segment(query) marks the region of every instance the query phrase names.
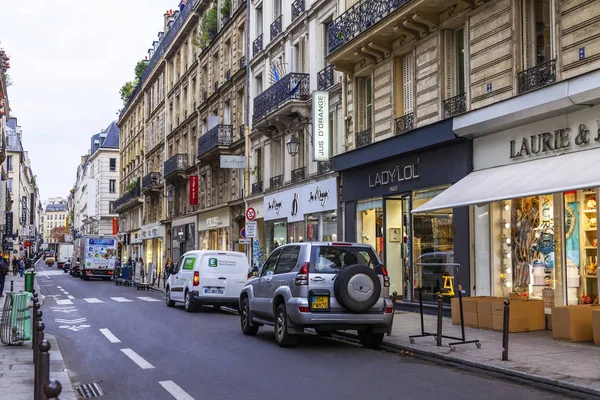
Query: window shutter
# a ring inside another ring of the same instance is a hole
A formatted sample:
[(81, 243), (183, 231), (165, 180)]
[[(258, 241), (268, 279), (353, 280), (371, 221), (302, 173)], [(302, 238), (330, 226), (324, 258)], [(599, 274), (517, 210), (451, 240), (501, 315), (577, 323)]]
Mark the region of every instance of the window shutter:
[(533, 21), (534, 19), (533, 4), (531, 0), (523, 0), (523, 35), (524, 47), (525, 53), (523, 61), (524, 69), (528, 69), (534, 66), (535, 62), (533, 33)]
[(404, 115), (409, 114), (413, 112), (413, 86), (414, 76), (413, 55), (414, 54), (410, 53), (405, 55), (403, 61), (403, 93)]
[(453, 96), (453, 55), (452, 57), (453, 49), (453, 32), (450, 30), (444, 30), (444, 56), (445, 78), (445, 100)]
[(366, 115), (365, 108), (366, 104), (365, 99), (365, 78), (357, 78), (356, 82), (357, 96), (357, 127), (358, 131), (362, 131), (366, 127), (365, 121)]

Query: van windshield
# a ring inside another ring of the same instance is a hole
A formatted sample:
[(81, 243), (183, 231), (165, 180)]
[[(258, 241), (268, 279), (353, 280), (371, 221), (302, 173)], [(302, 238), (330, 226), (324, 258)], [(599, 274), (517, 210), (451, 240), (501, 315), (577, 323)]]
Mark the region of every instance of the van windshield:
[(337, 273), (343, 268), (349, 265), (358, 264), (366, 265), (370, 268), (374, 269), (380, 265), (380, 263), (372, 249), (368, 247), (350, 246), (313, 246), (312, 251), (312, 261), (310, 265), (310, 272), (325, 273)]

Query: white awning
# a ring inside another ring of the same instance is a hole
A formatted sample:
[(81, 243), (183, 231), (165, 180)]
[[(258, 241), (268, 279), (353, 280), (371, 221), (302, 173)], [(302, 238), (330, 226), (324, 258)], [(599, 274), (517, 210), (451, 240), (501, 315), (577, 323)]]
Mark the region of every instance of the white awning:
[(596, 149), (577, 152), (492, 168), (473, 172), (422, 206), (415, 209), (411, 212), (416, 213), (472, 205), (483, 205), (496, 201), (596, 187), (600, 186), (600, 151)]

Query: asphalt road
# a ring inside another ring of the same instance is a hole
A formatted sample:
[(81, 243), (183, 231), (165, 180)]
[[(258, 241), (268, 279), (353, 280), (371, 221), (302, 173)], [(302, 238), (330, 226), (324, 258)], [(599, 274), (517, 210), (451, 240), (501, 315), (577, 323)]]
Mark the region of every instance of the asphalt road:
[(540, 390), (536, 388), (382, 351), (369, 350), (351, 343), (309, 335), (303, 337), (295, 349), (281, 349), (274, 343), (272, 328), (263, 327), (255, 338), (243, 336), (239, 328), (239, 316), (207, 307), (194, 314), (186, 313), (181, 307), (167, 308), (160, 293), (150, 291), (139, 291), (134, 288), (117, 286), (112, 282), (79, 280), (54, 268), (43, 267), (36, 277), (46, 298), (43, 308), (47, 331), (56, 336), (74, 384), (98, 383), (104, 393), (100, 399), (129, 400), (195, 400), (334, 399), (473, 399), (565, 399), (563, 395)]

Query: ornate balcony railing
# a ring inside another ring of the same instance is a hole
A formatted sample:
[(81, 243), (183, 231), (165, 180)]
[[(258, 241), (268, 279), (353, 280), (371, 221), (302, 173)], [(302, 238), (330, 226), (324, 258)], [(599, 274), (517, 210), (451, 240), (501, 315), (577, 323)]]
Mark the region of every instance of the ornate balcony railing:
[(203, 101), (206, 101), (207, 99), (207, 93), (205, 90), (203, 93)]
[(159, 187), (161, 184), (161, 177), (160, 173), (156, 172), (150, 172), (142, 178), (142, 190), (144, 191), (148, 189)]
[(245, 56), (241, 56), (239, 60), (239, 69), (243, 69), (245, 67), (246, 63)]
[(257, 56), (263, 49), (263, 34), (261, 34), (254, 40), (253, 45), (253, 57)]
[(524, 93), (535, 90), (555, 82), (556, 80), (556, 59), (554, 59), (521, 72), (517, 73), (518, 91), (520, 93)]
[(259, 182), (254, 182), (252, 185), (252, 194), (257, 194), (262, 193), (263, 189), (263, 182), (261, 181), (257, 181)]
[(226, 81), (229, 81), (231, 78), (231, 71), (230, 69), (226, 71)]
[(443, 101), (444, 111), (444, 117), (447, 118), (463, 113), (467, 111), (466, 97), (466, 93), (463, 93)]
[(217, 92), (219, 89), (219, 83), (220, 82), (216, 81), (214, 83), (214, 92)]
[(293, 183), (301, 181), (305, 179), (306, 171), (306, 167), (302, 167), (291, 171), (291, 180)]
[(282, 15), (280, 15), (270, 26), (270, 38), (271, 42), (273, 40), (282, 33)]
[(360, 34), (382, 20), (396, 10), (415, 0), (361, 0), (347, 10), (330, 24), (328, 28), (328, 54), (332, 53), (351, 41)]
[(292, 21), (295, 21), (305, 10), (305, 0), (297, 0), (292, 3)]
[(295, 73), (289, 73), (277, 82), (260, 94), (254, 98), (254, 106), (253, 123), (264, 117), (285, 103), (292, 100), (301, 101), (307, 101), (310, 97), (310, 89), (309, 74)]
[(413, 129), (414, 127), (414, 116), (413, 112), (408, 114), (404, 115), (396, 119), (395, 120), (395, 133), (397, 134), (401, 134)]
[(139, 177), (136, 186), (131, 190), (127, 192), (122, 196), (115, 200), (113, 204), (113, 210), (117, 210), (132, 200), (133, 200), (141, 196)]
[(271, 177), (270, 180), (270, 187), (268, 188), (272, 189), (277, 188), (283, 186), (283, 175), (276, 175), (278, 176)]
[(333, 85), (334, 76), (334, 72), (333, 65), (329, 65), (325, 67), (325, 68), (318, 72), (317, 79), (317, 86), (318, 90), (326, 90)]
[(332, 171), (333, 171), (333, 166), (331, 161), (322, 161), (317, 163), (317, 171), (318, 175), (320, 175), (328, 173)]
[(239, 137), (240, 139), (245, 137), (245, 125), (243, 124), (239, 126)]
[(163, 175), (165, 178), (175, 173), (179, 172), (183, 172), (189, 168), (188, 154), (183, 154), (179, 153), (181, 154), (176, 154), (167, 160), (164, 164), (164, 173)]
[(372, 132), (370, 128), (357, 133), (356, 134), (356, 143), (355, 147), (358, 148), (368, 145), (372, 143)]
[(214, 148), (218, 146), (228, 146), (232, 144), (233, 129), (233, 125), (223, 125), (221, 124), (216, 126), (211, 129), (205, 134), (200, 136), (198, 140), (198, 155), (199, 157), (208, 152)]

